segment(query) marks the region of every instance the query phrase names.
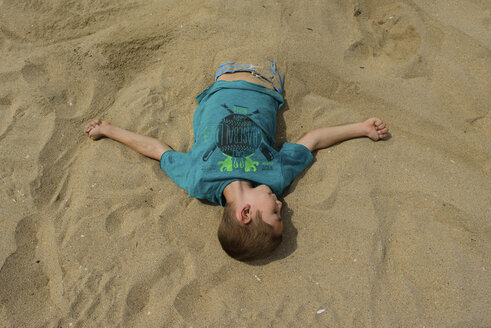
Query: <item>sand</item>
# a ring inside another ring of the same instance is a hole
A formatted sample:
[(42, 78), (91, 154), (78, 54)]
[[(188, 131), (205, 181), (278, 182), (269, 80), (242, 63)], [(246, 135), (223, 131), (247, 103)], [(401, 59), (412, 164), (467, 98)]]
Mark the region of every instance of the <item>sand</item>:
[[(231, 1), (151, 1), (0, 0), (0, 327), (491, 327), (491, 227), (490, 223), (491, 127), (491, 4), (484, 0)], [(102, 118), (122, 127), (164, 140), (177, 150), (188, 151), (193, 144), (192, 121), (196, 95), (211, 84), (216, 65), (229, 60), (253, 62), (275, 57), (286, 74), (286, 105), (278, 117), (277, 143), (295, 141), (312, 128), (355, 122), (377, 115), (389, 123), (392, 136), (382, 143), (359, 138), (316, 153), (316, 161), (285, 191), (283, 218), (285, 222), (284, 242), (270, 258), (245, 265), (224, 255), (215, 236), (222, 209), (188, 197), (154, 162), (111, 140), (90, 141), (82, 130), (91, 119)]]

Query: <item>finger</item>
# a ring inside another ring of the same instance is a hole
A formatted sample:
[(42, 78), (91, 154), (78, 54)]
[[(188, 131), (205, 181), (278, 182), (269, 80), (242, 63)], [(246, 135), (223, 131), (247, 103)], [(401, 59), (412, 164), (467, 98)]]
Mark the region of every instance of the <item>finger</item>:
[(377, 126), (376, 127), (377, 130), (380, 130), (386, 127), (385, 123), (383, 122)]
[(382, 128), (384, 129), (380, 129), (378, 132), (379, 136), (381, 134), (387, 134), (388, 130), (387, 128)]
[(375, 122), (375, 126), (378, 127), (382, 126), (383, 124), (385, 127), (385, 122), (381, 121), (383, 120), (378, 120)]

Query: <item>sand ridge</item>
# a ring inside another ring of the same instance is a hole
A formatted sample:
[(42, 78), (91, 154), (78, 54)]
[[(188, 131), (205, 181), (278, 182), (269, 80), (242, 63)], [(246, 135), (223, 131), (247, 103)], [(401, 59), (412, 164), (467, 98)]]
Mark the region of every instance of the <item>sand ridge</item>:
[[(0, 327), (459, 327), (491, 326), (490, 305), (490, 154), (491, 7), (487, 1), (354, 0), (350, 1), (175, 1), (56, 1), (0, 0), (0, 184)], [(222, 208), (191, 199), (154, 162), (110, 140), (91, 141), (82, 134), (85, 124), (95, 118), (108, 120), (119, 126), (166, 141), (176, 150), (187, 151), (193, 145), (192, 120), (196, 95), (211, 84), (217, 64), (227, 61), (263, 62), (274, 57), (286, 74), (286, 103), (278, 117), (277, 145), (296, 140), (312, 128), (353, 122), (377, 115), (388, 122), (393, 136), (382, 143), (359, 138), (316, 153), (314, 162), (284, 193), (285, 240), (271, 258), (247, 265), (225, 257), (215, 237)]]

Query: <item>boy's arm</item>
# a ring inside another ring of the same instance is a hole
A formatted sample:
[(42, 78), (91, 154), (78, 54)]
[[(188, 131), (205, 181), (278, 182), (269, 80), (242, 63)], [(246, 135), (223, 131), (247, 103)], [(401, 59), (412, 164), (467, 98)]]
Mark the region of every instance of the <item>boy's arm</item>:
[(385, 138), (388, 132), (388, 128), (384, 122), (377, 118), (371, 118), (363, 122), (339, 126), (315, 129), (309, 132), (296, 143), (301, 144), (307, 147), (312, 152), (319, 149), (323, 149), (340, 142), (350, 139), (360, 137), (368, 137), (375, 141)]
[(156, 139), (131, 132), (113, 125), (105, 121), (93, 121), (86, 126), (85, 134), (92, 139), (95, 140), (105, 137), (115, 140), (146, 156), (159, 161), (164, 152), (172, 150), (169, 146)]

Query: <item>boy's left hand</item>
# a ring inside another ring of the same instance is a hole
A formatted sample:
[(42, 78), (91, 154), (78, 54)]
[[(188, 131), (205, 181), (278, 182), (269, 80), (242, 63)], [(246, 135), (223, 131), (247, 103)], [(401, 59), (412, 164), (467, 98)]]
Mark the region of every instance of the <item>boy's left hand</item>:
[(362, 123), (365, 129), (366, 129), (367, 137), (368, 137), (374, 141), (378, 141), (378, 140), (386, 138), (389, 130), (385, 123), (385, 122), (378, 118), (370, 118)]

